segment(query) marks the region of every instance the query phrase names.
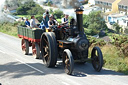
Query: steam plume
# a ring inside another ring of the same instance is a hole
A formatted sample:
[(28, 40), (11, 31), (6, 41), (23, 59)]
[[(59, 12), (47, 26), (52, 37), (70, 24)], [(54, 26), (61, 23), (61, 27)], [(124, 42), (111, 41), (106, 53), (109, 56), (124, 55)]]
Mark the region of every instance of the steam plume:
[(4, 6), (5, 2), (5, 0), (2, 0), (0, 4), (0, 22), (6, 21), (4, 20), (5, 18), (3, 11)]
[(76, 9), (80, 7), (81, 5), (79, 1), (77, 0), (63, 0), (62, 2), (62, 6), (66, 8), (69, 7), (75, 8)]

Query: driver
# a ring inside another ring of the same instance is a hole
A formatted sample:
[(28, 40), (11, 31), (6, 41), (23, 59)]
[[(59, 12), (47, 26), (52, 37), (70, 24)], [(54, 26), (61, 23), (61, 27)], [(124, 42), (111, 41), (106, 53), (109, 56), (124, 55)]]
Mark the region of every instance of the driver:
[(61, 19), (62, 24), (66, 26), (69, 26), (69, 23), (68, 25), (69, 21), (68, 22), (69, 15), (67, 14), (65, 14), (65, 17)]
[(57, 25), (58, 24), (56, 20), (53, 19), (53, 16), (49, 16), (49, 19), (48, 24), (49, 28), (53, 28), (52, 27)]

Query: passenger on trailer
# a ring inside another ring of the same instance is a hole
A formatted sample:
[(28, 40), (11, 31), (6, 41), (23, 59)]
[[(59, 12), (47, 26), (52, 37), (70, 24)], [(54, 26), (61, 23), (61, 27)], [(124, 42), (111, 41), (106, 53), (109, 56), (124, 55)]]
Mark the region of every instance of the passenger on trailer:
[(30, 28), (30, 21), (29, 23), (28, 19), (27, 17), (25, 23), (26, 27)]
[(35, 16), (31, 16), (30, 24), (30, 28), (39, 28), (36, 23), (35, 20)]

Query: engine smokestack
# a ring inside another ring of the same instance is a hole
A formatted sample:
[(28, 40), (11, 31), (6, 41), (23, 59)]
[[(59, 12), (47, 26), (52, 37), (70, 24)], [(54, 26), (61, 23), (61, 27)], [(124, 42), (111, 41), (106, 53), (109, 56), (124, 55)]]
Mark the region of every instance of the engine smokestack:
[(84, 10), (80, 8), (78, 8), (78, 10), (77, 8), (75, 12), (76, 12), (77, 25), (78, 31), (80, 32), (79, 36), (83, 36), (84, 35), (83, 22), (83, 12)]

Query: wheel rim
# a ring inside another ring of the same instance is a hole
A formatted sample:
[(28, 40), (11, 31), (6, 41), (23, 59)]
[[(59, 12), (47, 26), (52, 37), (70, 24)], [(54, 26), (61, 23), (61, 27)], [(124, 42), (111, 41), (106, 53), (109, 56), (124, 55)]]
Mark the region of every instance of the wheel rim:
[(48, 67), (54, 67), (56, 63), (57, 59), (57, 52), (55, 51), (57, 47), (55, 42), (54, 40), (55, 38), (50, 36), (52, 35), (47, 32), (45, 34), (44, 32), (42, 36), (41, 37), (41, 45), (40, 43), (41, 47), (41, 50), (42, 58), (44, 62), (44, 64)]
[(102, 68), (103, 64), (103, 56), (101, 51), (99, 47), (94, 47), (92, 51), (91, 57), (92, 59), (92, 64), (95, 70), (99, 72)]
[(70, 62), (68, 57), (67, 54), (64, 62), (65, 62), (65, 72), (68, 73), (69, 73), (70, 69)]
[(28, 40), (22, 39), (21, 43), (21, 47), (24, 54), (27, 55), (29, 54), (29, 44)]
[(43, 44), (43, 59), (45, 63), (49, 61), (50, 57), (49, 56), (49, 46), (48, 41), (45, 35), (43, 38), (43, 42), (42, 40)]
[(39, 43), (32, 43), (32, 50), (33, 56), (37, 59), (41, 58), (40, 57), (40, 50)]
[(24, 39), (22, 39), (22, 45), (21, 43), (22, 51), (26, 51), (26, 44)]
[(99, 56), (97, 50), (95, 50), (95, 54), (92, 56), (94, 56), (93, 59), (94, 66), (97, 70), (98, 69), (100, 65)]
[(32, 45), (32, 52), (33, 56), (36, 56), (36, 50), (37, 52), (34, 42)]
[(72, 58), (68, 58), (70, 57), (66, 54), (68, 53), (64, 53), (63, 56), (63, 61), (65, 73), (70, 74), (68, 75), (72, 74), (73, 69), (73, 65), (71, 64), (74, 64), (70, 62), (74, 62), (70, 59)]

